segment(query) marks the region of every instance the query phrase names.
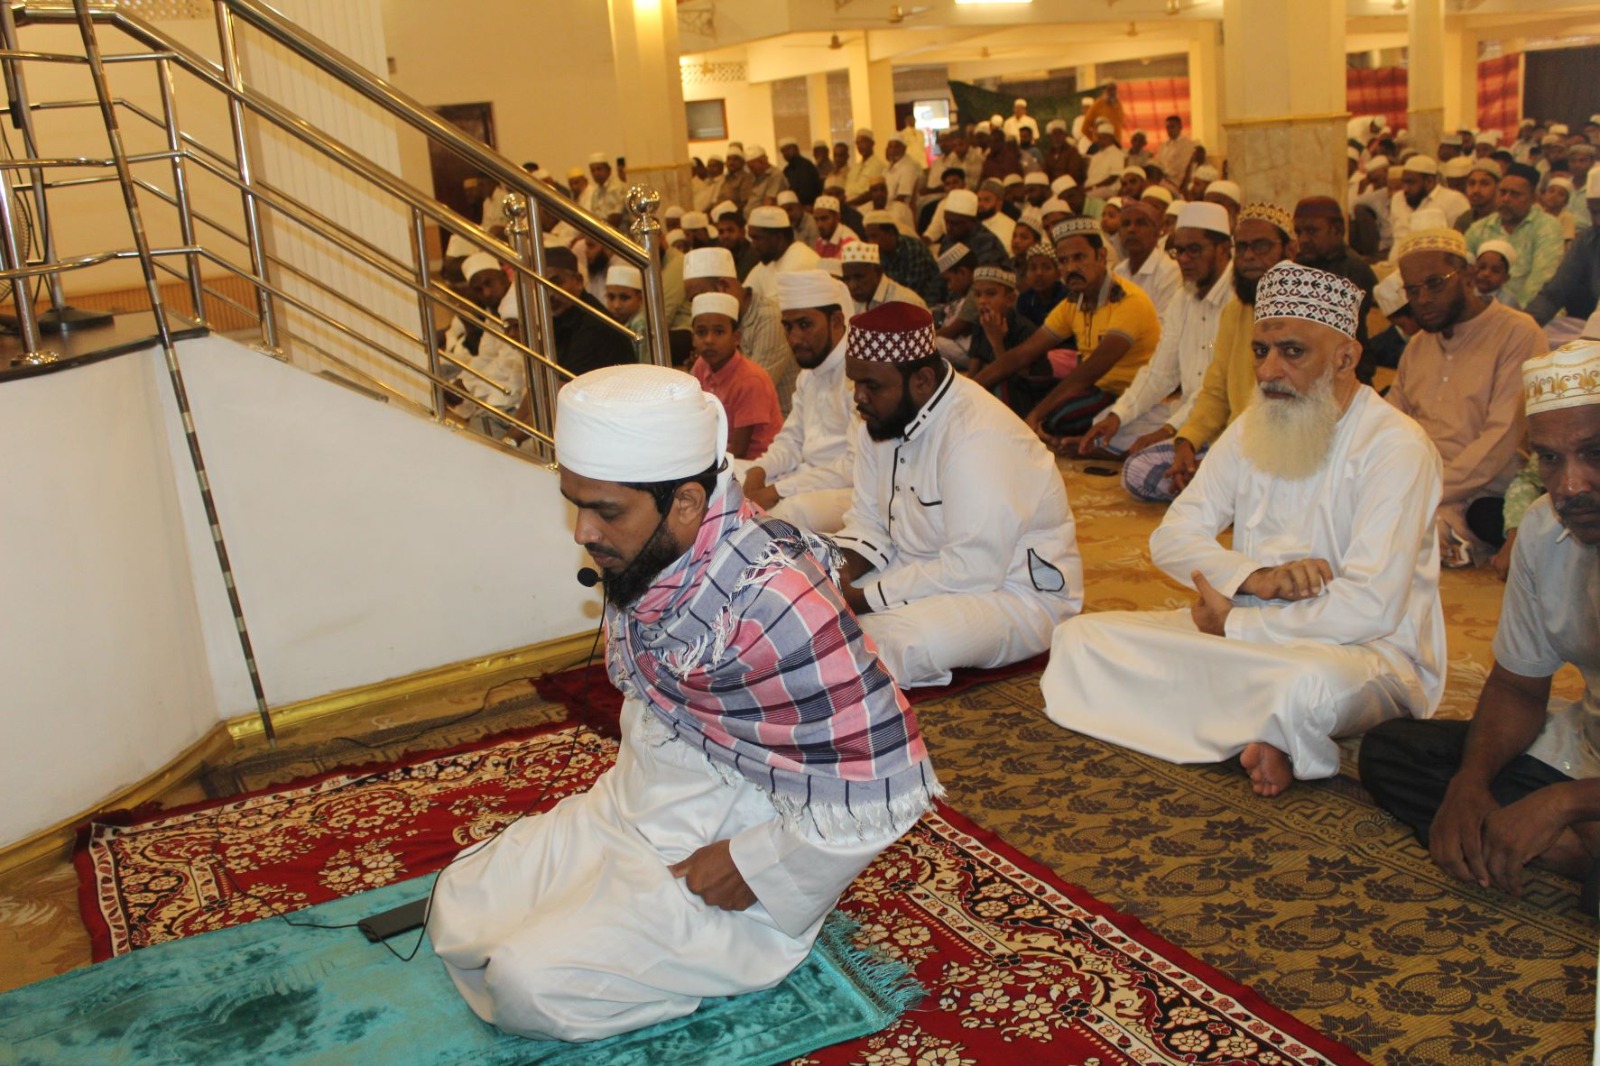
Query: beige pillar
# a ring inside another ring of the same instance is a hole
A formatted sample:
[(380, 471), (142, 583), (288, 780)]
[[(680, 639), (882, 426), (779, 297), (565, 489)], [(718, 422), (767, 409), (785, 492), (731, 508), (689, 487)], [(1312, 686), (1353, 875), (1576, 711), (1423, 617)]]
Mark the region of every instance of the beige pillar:
[[(828, 76), (826, 72), (807, 75), (808, 111), (812, 142), (819, 140), (832, 144), (831, 120), (828, 87)], [(809, 159), (811, 155), (811, 143), (803, 146), (803, 153)]]
[(1220, 151), (1222, 143), (1220, 121), (1223, 108), (1223, 88), (1221, 51), (1217, 33), (1206, 33), (1188, 46), (1188, 63), (1191, 117), (1190, 137), (1207, 147), (1208, 152)]
[(1477, 61), (1479, 46), (1479, 36), (1468, 30), (1449, 30), (1445, 35), (1443, 54), (1443, 87), (1444, 129), (1451, 130), (1477, 127)]
[(1408, 95), (1408, 126), (1414, 148), (1426, 154), (1436, 154), (1438, 144), (1445, 130), (1445, 47), (1444, 0), (1411, 0), (1407, 13), (1408, 31), (1407, 73)]
[(869, 60), (865, 40), (847, 45), (853, 129), (871, 128), (877, 139), (877, 151), (881, 154), (886, 139), (896, 128), (894, 117), (894, 95), (892, 61), (886, 60), (874, 62)]
[(1225, 0), (1223, 63), (1223, 147), (1230, 176), (1241, 185), (1246, 200), (1265, 200), (1290, 209), (1298, 198), (1310, 195), (1346, 196), (1346, 179), (1345, 30), (1345, 0)]
[(663, 205), (691, 203), (690, 174), (686, 117), (679, 62), (676, 10), (665, 0), (610, 0), (611, 38), (620, 98), (623, 102), (620, 117), (629, 182), (651, 186), (660, 192)]

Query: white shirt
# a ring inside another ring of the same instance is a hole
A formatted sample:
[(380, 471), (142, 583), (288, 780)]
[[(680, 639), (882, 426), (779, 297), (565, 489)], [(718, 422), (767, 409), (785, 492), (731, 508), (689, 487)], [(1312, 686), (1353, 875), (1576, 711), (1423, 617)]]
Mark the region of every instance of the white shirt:
[(1125, 166), (1125, 154), (1119, 146), (1111, 145), (1088, 157), (1088, 167), (1084, 187), (1091, 190), (1105, 183), (1116, 181)]
[(875, 611), (942, 594), (983, 594), (1006, 588), (1067, 598), (1074, 614), (1082, 605), (1082, 572), (1072, 513), (1054, 457), (1016, 415), (983, 388), (946, 366), (944, 378), (900, 439), (873, 441), (862, 421), (853, 428), (856, 450), (852, 504), (835, 542), (860, 554), (877, 569), (877, 578), (863, 588)]
[(1196, 299), (1192, 286), (1184, 285), (1167, 312), (1161, 314), (1161, 338), (1148, 363), (1139, 369), (1131, 385), (1108, 411), (1126, 425), (1164, 400), (1175, 391), (1181, 391), (1181, 399), (1165, 423), (1177, 431), (1186, 423), (1212, 358), (1215, 337), (1223, 307), (1235, 297), (1231, 263), (1217, 279), (1204, 298)]
[(1548, 495), (1531, 505), (1519, 527), (1493, 650), (1495, 661), (1509, 671), (1527, 677), (1548, 677), (1570, 662), (1582, 673), (1586, 691), (1578, 701), (1551, 701), (1551, 715), (1528, 753), (1573, 778), (1600, 777), (1600, 570), (1595, 549), (1570, 536), (1557, 518)]
[(871, 298), (867, 301), (854, 301), (855, 313), (861, 313), (889, 302), (902, 302), (926, 309), (926, 302), (917, 292), (896, 282), (885, 274), (881, 279)]
[(853, 406), (850, 387), (845, 375), (846, 339), (842, 339), (818, 367), (798, 372), (791, 410), (779, 432), (762, 456), (749, 465), (762, 467), (768, 484), (777, 490), (781, 498), (818, 490), (850, 487), (854, 464), (853, 437)]
[(1392, 237), (1391, 258), (1397, 256), (1400, 244), (1410, 233), (1412, 216), (1417, 211), (1433, 208), (1443, 212), (1446, 227), (1453, 226), (1455, 220), (1462, 214), (1470, 211), (1471, 205), (1463, 194), (1440, 183), (1428, 194), (1417, 208), (1410, 207), (1403, 191), (1395, 193), (1390, 198), (1390, 225)]
[(758, 263), (745, 278), (745, 285), (757, 295), (777, 300), (776, 274), (780, 272), (814, 269), (819, 268), (820, 258), (816, 251), (795, 240), (775, 263)]
[(1118, 279), (1130, 282), (1145, 292), (1150, 298), (1158, 315), (1164, 315), (1183, 288), (1182, 274), (1175, 260), (1159, 247), (1151, 251), (1138, 272), (1132, 272), (1129, 267), (1131, 261), (1125, 258), (1118, 260), (1111, 273)]
[(723, 183), (724, 175), (720, 175), (714, 178), (691, 178), (691, 185), (692, 202), (694, 210), (703, 213), (708, 213), (710, 209), (719, 199)]
[(1193, 157), (1196, 145), (1192, 139), (1181, 134), (1179, 136), (1164, 143), (1156, 153), (1155, 161), (1166, 177), (1176, 182), (1181, 181), (1189, 163)]
[(983, 221), (983, 225), (987, 228), (998, 238), (1003, 249), (1009, 254), (1011, 247), (1011, 242), (1016, 223), (1008, 216), (1000, 211), (996, 211), (993, 215)]
[[(1441, 461), (1431, 441), (1413, 420), (1393, 409), (1368, 387), (1360, 386), (1337, 426), (1327, 459), (1319, 471), (1299, 482), (1272, 476), (1253, 465), (1241, 452), (1241, 426), (1260, 412), (1249, 409), (1216, 441), (1189, 487), (1179, 496), (1150, 540), (1152, 559), (1163, 572), (1187, 585), (1196, 569), (1220, 592), (1235, 599), (1225, 625), (1225, 636), (1269, 645), (1303, 640), (1368, 646), (1382, 654), (1406, 681), (1410, 706), (1431, 716), (1443, 694), (1447, 638), (1438, 591), (1439, 556), (1433, 516), (1442, 492)], [(1263, 601), (1237, 591), (1255, 570), (1309, 557), (1326, 560), (1335, 576), (1322, 595), (1301, 602)], [(1215, 537), (1231, 524), (1233, 549), (1222, 548)]]
[(871, 157), (851, 163), (845, 173), (846, 199), (852, 200), (866, 193), (872, 179), (885, 175), (885, 164), (881, 155), (875, 154)]
[(799, 370), (787, 342), (781, 322), (781, 313), (776, 299), (753, 293), (739, 323), (741, 338), (740, 351), (768, 373), (778, 393), (781, 408), (787, 417), (790, 410)]
[(1032, 130), (1034, 144), (1038, 143), (1041, 137), (1041, 132), (1038, 122), (1033, 116), (1024, 114), (1020, 118), (1014, 115), (1005, 119), (1003, 126), (1003, 133), (1009, 139), (1015, 139), (1020, 141), (1020, 129), (1026, 127)]
[(886, 167), (883, 176), (886, 182), (890, 202), (900, 201), (911, 202), (915, 197), (922, 173), (908, 154), (893, 164)]

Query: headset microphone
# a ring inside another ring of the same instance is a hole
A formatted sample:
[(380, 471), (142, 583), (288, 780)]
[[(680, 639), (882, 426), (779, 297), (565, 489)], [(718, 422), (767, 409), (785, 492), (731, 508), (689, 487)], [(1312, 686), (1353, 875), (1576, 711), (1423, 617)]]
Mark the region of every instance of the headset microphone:
[(589, 567), (584, 567), (577, 572), (576, 577), (578, 583), (587, 588), (591, 588), (600, 583), (602, 579), (600, 573), (594, 569)]

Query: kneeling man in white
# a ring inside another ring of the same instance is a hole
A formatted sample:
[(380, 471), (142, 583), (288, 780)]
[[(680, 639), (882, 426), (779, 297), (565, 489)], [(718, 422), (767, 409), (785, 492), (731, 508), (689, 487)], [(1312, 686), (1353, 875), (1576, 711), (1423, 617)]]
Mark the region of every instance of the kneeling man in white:
[[(1439, 555), (1431, 519), (1443, 489), (1440, 456), (1422, 429), (1355, 379), (1361, 289), (1334, 275), (1286, 261), (1264, 274), (1258, 287), (1253, 342), (1259, 384), (1254, 404), (1226, 431), (1150, 540), (1153, 560), (1167, 575), (1196, 589), (1200, 597), (1188, 611), (1093, 614), (1066, 621), (1056, 632), (1042, 685), (1048, 716), (1061, 725), (1177, 763), (1210, 762), (1240, 755), (1257, 794), (1275, 796), (1297, 779), (1328, 777), (1340, 769), (1336, 737), (1358, 734), (1398, 714), (1431, 717), (1442, 695), (1446, 654), (1438, 587)], [(1220, 546), (1216, 536), (1232, 525), (1232, 550)]]
[(939, 791), (915, 717), (872, 652), (837, 590), (826, 543), (764, 515), (746, 500), (726, 461), (727, 421), (719, 402), (686, 373), (633, 364), (603, 369), (575, 378), (558, 394), (556, 438), (562, 492), (577, 510), (575, 536), (605, 574), (608, 673), (624, 696), (618, 761), (591, 788), (463, 853), (439, 877), (429, 928), (435, 950), (473, 1011), (505, 1031), (537, 1038), (595, 1040), (694, 1012), (703, 998), (731, 996), (775, 986), (804, 959), (839, 893), (884, 848), (914, 823)]

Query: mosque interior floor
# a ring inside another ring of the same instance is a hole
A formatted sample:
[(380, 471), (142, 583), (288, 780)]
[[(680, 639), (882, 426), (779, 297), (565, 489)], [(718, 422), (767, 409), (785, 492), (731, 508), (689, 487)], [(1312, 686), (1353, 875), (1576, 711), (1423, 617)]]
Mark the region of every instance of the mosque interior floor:
[[(1153, 569), (1147, 541), (1164, 508), (1131, 501), (1117, 478), (1088, 474), (1080, 461), (1060, 461), (1074, 510), (1090, 611), (1186, 607), (1194, 595)], [(89, 942), (78, 916), (77, 879), (70, 859), (42, 860), (0, 876), (0, 990), (8, 989), (89, 963)], [(1468, 718), (1492, 660), (1490, 651), (1503, 585), (1490, 569), (1472, 571), (1447, 571), (1442, 578), (1444, 612), (1449, 632), (1449, 678), (1441, 716)], [(489, 695), (482, 683), (463, 685), (433, 700), (396, 711), (392, 708), (354, 713), (300, 727), (283, 742), (315, 744), (340, 735), (369, 735), (407, 724), (448, 726), (479, 706)], [(164, 805), (177, 805), (205, 798), (197, 781), (174, 786), (159, 799)], [(518, 681), (493, 693), (496, 702), (510, 696), (537, 705), (527, 681)], [(1001, 683), (1038, 709), (1037, 684), (1026, 678)], [(937, 764), (942, 744), (961, 744), (962, 730), (929, 729)], [(415, 752), (440, 747), (437, 734), (422, 733), (406, 747)], [(1568, 695), (1576, 694), (1578, 679), (1573, 671), (1558, 678), (1557, 689)], [(961, 788), (952, 787), (953, 800), (971, 816), (983, 822), (983, 815), (960, 802)], [(1076, 881), (1073, 868), (1057, 866), (1063, 876)], [(1144, 772), (1136, 761), (1129, 765), (1130, 776)], [(1027, 840), (1012, 840), (1017, 847), (1030, 852)]]

